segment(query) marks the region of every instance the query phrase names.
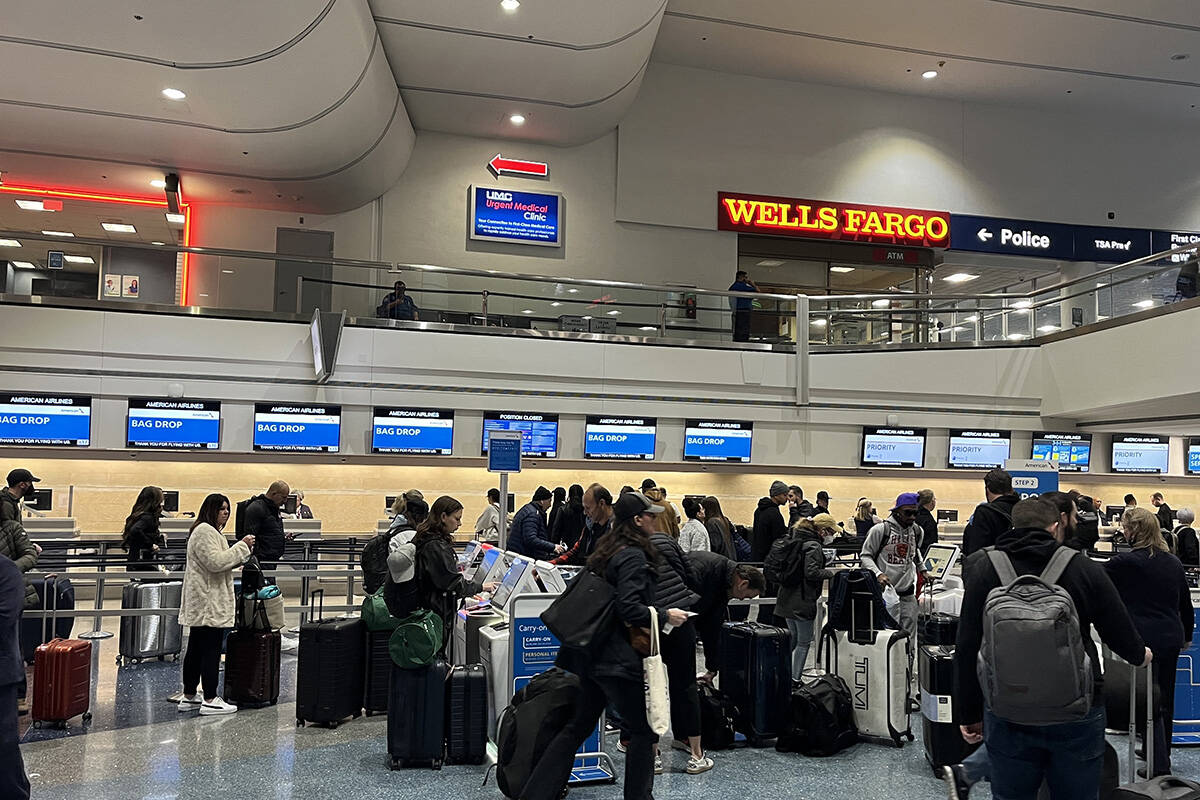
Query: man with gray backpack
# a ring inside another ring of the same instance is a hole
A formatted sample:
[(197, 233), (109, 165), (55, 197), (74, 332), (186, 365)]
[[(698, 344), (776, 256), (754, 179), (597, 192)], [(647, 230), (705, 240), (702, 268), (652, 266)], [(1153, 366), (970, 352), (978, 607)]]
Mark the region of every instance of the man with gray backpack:
[(987, 741), (994, 798), (1033, 798), (1045, 780), (1054, 800), (1095, 800), (1100, 789), (1105, 721), (1099, 660), (1090, 630), (1094, 623), (1103, 642), (1117, 655), (1134, 665), (1149, 663), (1152, 655), (1138, 634), (1120, 596), (1100, 565), (1062, 544), (1066, 533), (1057, 505), (1047, 498), (1028, 498), (1012, 507), (1013, 529), (998, 536), (995, 547), (973, 553), (964, 566), (965, 591), (955, 654), (955, 709), (967, 742)]

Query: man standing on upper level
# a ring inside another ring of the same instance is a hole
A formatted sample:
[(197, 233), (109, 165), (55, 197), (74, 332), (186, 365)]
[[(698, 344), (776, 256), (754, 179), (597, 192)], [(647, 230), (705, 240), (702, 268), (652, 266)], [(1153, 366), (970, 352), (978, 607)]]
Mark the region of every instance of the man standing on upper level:
[[(754, 299), (746, 297), (729, 298), (733, 319), (733, 342), (747, 342), (750, 338), (750, 322)], [(735, 275), (735, 281), (729, 286), (729, 291), (744, 292), (759, 292), (758, 288), (745, 270), (738, 270)]]

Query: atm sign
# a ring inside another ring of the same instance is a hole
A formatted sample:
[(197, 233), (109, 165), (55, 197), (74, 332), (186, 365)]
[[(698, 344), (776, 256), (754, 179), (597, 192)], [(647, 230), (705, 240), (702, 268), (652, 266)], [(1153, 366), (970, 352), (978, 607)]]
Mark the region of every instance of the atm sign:
[(948, 247), (950, 238), (950, 215), (946, 212), (853, 204), (720, 192), (718, 196), (718, 230), (853, 242), (934, 247)]

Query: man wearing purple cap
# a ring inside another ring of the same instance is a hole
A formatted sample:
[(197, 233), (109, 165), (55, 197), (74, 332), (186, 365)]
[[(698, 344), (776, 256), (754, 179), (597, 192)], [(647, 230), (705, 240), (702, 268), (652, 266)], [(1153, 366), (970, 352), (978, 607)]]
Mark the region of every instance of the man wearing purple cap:
[(882, 522), (872, 527), (868, 533), (861, 552), (861, 566), (875, 574), (881, 587), (891, 585), (900, 597), (898, 620), (902, 629), (908, 631), (910, 638), (910, 651), (915, 648), (918, 612), (915, 594), (918, 569), (924, 571), (921, 554), (922, 528), (916, 523), (919, 499), (916, 492), (907, 492), (899, 495), (890, 516)]

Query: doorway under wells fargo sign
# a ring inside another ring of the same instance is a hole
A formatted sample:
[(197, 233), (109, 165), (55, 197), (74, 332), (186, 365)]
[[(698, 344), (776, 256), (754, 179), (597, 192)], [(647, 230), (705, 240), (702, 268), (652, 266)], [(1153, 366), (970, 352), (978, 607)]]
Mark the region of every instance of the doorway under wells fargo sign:
[(718, 192), (718, 229), (746, 233), (877, 244), (905, 245), (944, 248), (950, 243), (950, 216), (948, 212), (800, 199), (724, 192)]

